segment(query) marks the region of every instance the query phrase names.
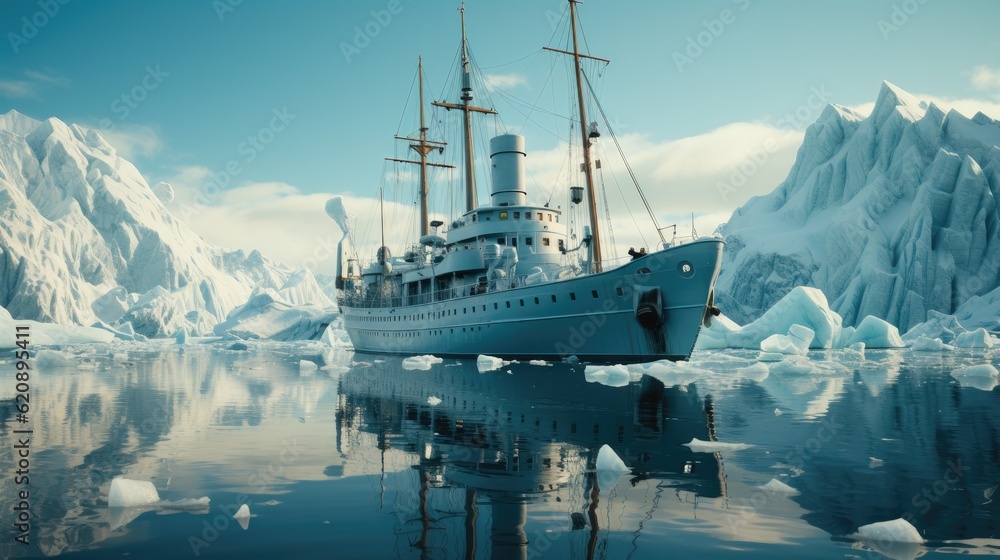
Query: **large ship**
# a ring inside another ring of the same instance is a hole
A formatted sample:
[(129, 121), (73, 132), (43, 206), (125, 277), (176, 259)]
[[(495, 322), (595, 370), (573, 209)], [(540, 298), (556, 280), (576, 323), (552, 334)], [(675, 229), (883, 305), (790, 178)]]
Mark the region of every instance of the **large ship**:
[(420, 136), (396, 138), (408, 141), (419, 159), (400, 161), (420, 166), (420, 241), (395, 257), (382, 240), (373, 260), (363, 264), (352, 251), (351, 228), (341, 208), (330, 212), (345, 233), (338, 250), (337, 271), (338, 304), (348, 333), (356, 351), (397, 354), (429, 354), (452, 357), (486, 354), (507, 359), (577, 359), (596, 362), (688, 359), (700, 329), (715, 313), (713, 289), (718, 275), (724, 241), (718, 237), (695, 238), (683, 243), (666, 240), (652, 210), (653, 227), (660, 241), (654, 250), (629, 251), (631, 259), (602, 259), (601, 223), (595, 188), (592, 146), (600, 134), (595, 122), (588, 126), (582, 60), (604, 60), (579, 52), (575, 1), (568, 1), (573, 50), (545, 49), (573, 57), (585, 187), (569, 186), (570, 209), (585, 203), (589, 222), (570, 236), (562, 208), (529, 202), (525, 178), (526, 147), (523, 136), (504, 133), (489, 140), (491, 179), (489, 202), (480, 206), (477, 199), (472, 116), (496, 111), (472, 105), (471, 63), (462, 11), (461, 76), (461, 103), (434, 102), (436, 107), (462, 112), (465, 212), (449, 224), (430, 219), (428, 167), (448, 167), (427, 161), (428, 154), (443, 151), (445, 143), (428, 140), (424, 111), (422, 59), (419, 64)]

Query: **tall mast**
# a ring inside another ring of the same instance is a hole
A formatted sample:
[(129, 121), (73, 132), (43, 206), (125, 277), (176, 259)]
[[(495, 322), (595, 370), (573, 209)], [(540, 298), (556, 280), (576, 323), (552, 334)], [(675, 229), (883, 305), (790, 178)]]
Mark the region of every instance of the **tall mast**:
[(575, 18), (575, 5), (578, 0), (569, 0), (570, 6), (570, 22), (572, 30), (573, 48), (576, 76), (581, 133), (583, 142), (584, 170), (587, 188), (592, 235), (592, 251), (594, 272), (602, 272), (602, 260), (599, 225), (594, 184), (592, 174), (592, 160), (588, 133), (586, 113), (582, 83), (582, 72), (581, 59), (578, 46)]
[(462, 42), (461, 41), (462, 87), (461, 104), (454, 104), (442, 102), (434, 102), (433, 105), (442, 107), (449, 110), (454, 109), (463, 111), (464, 126), (463, 130), (465, 155), (466, 197), (466, 212), (471, 211), (478, 207), (477, 194), (475, 179), (473, 141), (471, 113), (476, 112), (490, 114), (496, 114), (495, 110), (488, 109), (472, 106), (471, 102), (473, 98), (471, 82), (471, 63), (468, 53), (468, 45), (465, 26), (464, 2), (459, 9), (461, 16)]
[(425, 122), (425, 113), (424, 100), (422, 55), (418, 59), (420, 125), (419, 134), (420, 137), (418, 153), (420, 158), (420, 191), (419, 195), (420, 203), (421, 219), (420, 232), (421, 236), (430, 235), (428, 200), (428, 189), (427, 154), (429, 148), (427, 145), (427, 128)]
[[(429, 180), (427, 170), (428, 166), (447, 168), (454, 168), (454, 166), (427, 162), (427, 154), (436, 149), (442, 152), (447, 143), (427, 140), (427, 134), (428, 128), (425, 122), (425, 116), (422, 57), (418, 57), (419, 106), (420, 119), (419, 140), (411, 143), (410, 147), (418, 153), (419, 160), (417, 161), (388, 158), (386, 160), (403, 163), (416, 164), (420, 166), (420, 189), (419, 193), (420, 207), (420, 229), (419, 236), (430, 235), (428, 198), (429, 188)], [(395, 136), (399, 140), (411, 140), (410, 138)]]

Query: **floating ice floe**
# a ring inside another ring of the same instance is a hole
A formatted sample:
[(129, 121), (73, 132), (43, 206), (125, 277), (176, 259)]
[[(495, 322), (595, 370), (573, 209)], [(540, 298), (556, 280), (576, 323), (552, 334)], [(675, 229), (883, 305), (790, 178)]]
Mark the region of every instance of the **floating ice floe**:
[(709, 453), (735, 451), (746, 449), (752, 447), (752, 445), (740, 443), (726, 443), (715, 441), (704, 441), (694, 438), (690, 442), (682, 445), (690, 448), (692, 452), (701, 453)]
[(151, 482), (135, 480), (118, 477), (112, 480), (108, 498), (109, 507), (130, 507), (143, 506), (155, 504), (161, 500), (157, 491)]
[(318, 365), (314, 362), (309, 360), (300, 360), (299, 365), (299, 369), (300, 373), (313, 372), (318, 369)]
[(38, 367), (45, 368), (70, 368), (75, 367), (78, 363), (78, 358), (64, 351), (43, 349), (37, 351), (34, 355), (35, 362)]
[(957, 380), (962, 386), (966, 386), (985, 391), (992, 391), (1000, 382), (1000, 372), (991, 364), (982, 364), (962, 367), (952, 372), (951, 376)]
[(957, 348), (991, 348), (996, 344), (996, 340), (983, 328), (979, 328), (974, 330), (961, 333), (956, 336), (953, 345)]
[(596, 470), (599, 488), (603, 491), (609, 491), (619, 482), (622, 477), (631, 472), (631, 470), (609, 445), (604, 444), (599, 450), (596, 462)]
[(403, 370), (430, 370), (433, 365), (444, 362), (442, 358), (431, 355), (420, 355), (405, 358), (402, 363)]
[(910, 347), (912, 351), (927, 352), (933, 352), (950, 351), (955, 349), (955, 347), (945, 343), (939, 338), (931, 338), (924, 336), (919, 336), (913, 340)]
[(752, 381), (761, 382), (769, 376), (770, 372), (770, 368), (764, 363), (758, 362), (747, 367), (741, 368), (736, 371), (736, 374), (741, 377)]
[(429, 396), (427, 400), (427, 403), (431, 406), (435, 406), (439, 405), (442, 401), (443, 400), (436, 396)]
[(249, 526), (249, 520), (251, 516), (250, 510), (248, 504), (242, 504), (233, 517), (240, 525), (243, 530), (247, 530)]
[(585, 381), (592, 383), (597, 383), (608, 386), (615, 387), (621, 387), (626, 386), (633, 380), (628, 367), (623, 365), (613, 365), (611, 366), (586, 366), (585, 373)]
[[(42, 346), (67, 345), (98, 342), (103, 343), (110, 342), (116, 338), (114, 334), (105, 330), (88, 327), (63, 325), (26, 320), (14, 320), (8, 310), (0, 305), (0, 332), (9, 333), (15, 333), (15, 327), (27, 327), (30, 334), (30, 344), (35, 347)], [(17, 338), (11, 334), (7, 336), (0, 337), (0, 349), (16, 348)]]
[(797, 490), (783, 482), (772, 478), (769, 482), (761, 486), (761, 489), (771, 493), (780, 494), (798, 494)]
[(510, 362), (504, 360), (496, 357), (485, 355), (479, 355), (477, 359), (477, 368), (480, 373), (497, 370), (509, 364)]
[(547, 362), (548, 361), (542, 360), (530, 360), (528, 365), (537, 366), (547, 366), (552, 365)]
[(870, 348), (902, 347), (903, 343), (896, 328), (887, 322), (872, 316), (865, 317), (857, 327), (844, 327), (842, 318), (830, 308), (825, 296), (819, 289), (801, 286), (793, 289), (760, 317), (747, 325), (741, 326), (726, 318), (721, 317), (713, 319), (711, 327), (702, 329), (696, 344), (697, 349), (743, 348), (760, 349), (765, 353), (804, 354), (810, 349), (842, 348), (862, 341)]
[(756, 359), (759, 362), (779, 362), (784, 359), (785, 355), (780, 353), (766, 352), (760, 352)]
[(858, 533), (863, 539), (874, 541), (881, 541), (903, 543), (923, 543), (924, 539), (920, 535), (916, 528), (910, 523), (904, 519), (900, 518), (894, 520), (874, 523), (859, 527)]

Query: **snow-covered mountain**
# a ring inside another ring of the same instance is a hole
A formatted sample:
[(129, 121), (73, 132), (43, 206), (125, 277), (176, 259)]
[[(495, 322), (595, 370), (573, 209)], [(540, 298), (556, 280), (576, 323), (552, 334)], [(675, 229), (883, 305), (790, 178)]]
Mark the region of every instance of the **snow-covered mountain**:
[(215, 325), (224, 321), (230, 311), (246, 302), (255, 287), (280, 290), (295, 305), (309, 303), (324, 307), (332, 305), (308, 270), (300, 273), (270, 261), (257, 252), (229, 251), (208, 244), (163, 206), (174, 195), (170, 186), (161, 182), (153, 190), (133, 165), (124, 159), (95, 131), (53, 118), (41, 122), (12, 111), (0, 117), (0, 304), (15, 318), (67, 324), (90, 325), (99, 320), (106, 323), (131, 322), (136, 332), (148, 336), (168, 336), (182, 329), (193, 334), (211, 334)]
[(868, 315), (884, 318), (904, 331), (926, 319), (928, 309), (954, 314), (963, 303), (979, 295), (995, 302), (1000, 268), (1000, 222), (996, 199), (1000, 192), (1000, 123), (980, 113), (970, 119), (955, 111), (946, 112), (885, 81), (871, 115), (866, 118), (842, 106), (830, 105), (808, 130), (788, 178), (769, 195), (754, 198), (737, 210), (720, 231), (728, 239), (716, 299), (727, 315), (743, 323), (757, 317), (797, 285), (820, 287), (848, 326)]

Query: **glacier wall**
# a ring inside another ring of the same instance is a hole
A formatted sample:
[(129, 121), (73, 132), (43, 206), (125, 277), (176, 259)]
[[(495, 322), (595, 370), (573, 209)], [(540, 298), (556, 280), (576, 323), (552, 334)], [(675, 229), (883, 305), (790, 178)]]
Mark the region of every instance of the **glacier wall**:
[(214, 326), (226, 320), (229, 312), (247, 301), (255, 287), (278, 289), (294, 304), (312, 303), (325, 307), (332, 305), (308, 270), (295, 274), (289, 268), (269, 261), (257, 252), (229, 251), (210, 245), (166, 209), (163, 201), (173, 194), (168, 184), (152, 190), (135, 166), (124, 159), (97, 132), (53, 118), (40, 122), (13, 111), (0, 116), (0, 303), (14, 318), (64, 324), (91, 325), (97, 321), (131, 323), (137, 333), (152, 337), (170, 336), (181, 329), (193, 334), (212, 334)]
[(995, 200), (1000, 192), (1000, 123), (980, 113), (970, 119), (955, 111), (946, 112), (885, 81), (871, 115), (866, 118), (844, 107), (830, 105), (808, 129), (788, 178), (769, 195), (754, 198), (737, 210), (720, 231), (728, 239), (715, 299), (727, 315), (740, 322), (752, 321), (798, 285), (820, 287), (847, 325), (853, 325), (869, 314), (887, 320), (904, 331), (926, 319), (928, 309), (952, 314), (968, 299), (988, 294), (997, 287), (1000, 270), (1000, 214)]

